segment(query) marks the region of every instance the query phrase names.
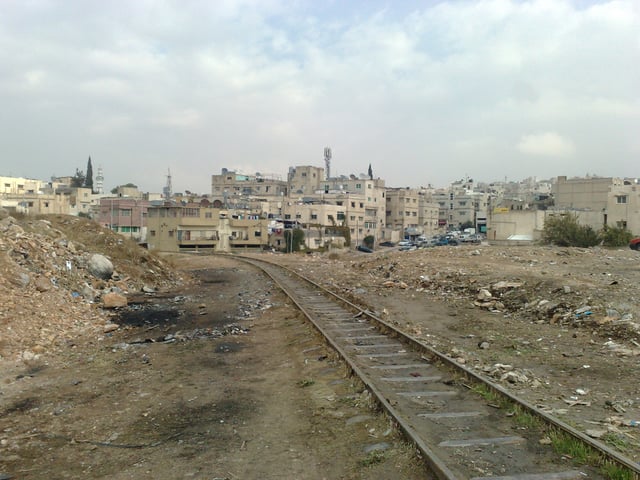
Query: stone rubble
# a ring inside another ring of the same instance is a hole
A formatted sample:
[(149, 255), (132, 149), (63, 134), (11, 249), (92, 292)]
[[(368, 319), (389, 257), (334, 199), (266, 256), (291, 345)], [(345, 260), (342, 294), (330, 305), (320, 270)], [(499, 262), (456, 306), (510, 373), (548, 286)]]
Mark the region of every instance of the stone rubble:
[(77, 217), (58, 215), (41, 219), (29, 217), (17, 219), (3, 212), (0, 217), (0, 360), (30, 360), (43, 354), (62, 350), (77, 337), (84, 335), (94, 338), (115, 329), (104, 309), (116, 309), (125, 306), (127, 293), (151, 289), (156, 290), (169, 288), (183, 281), (164, 261), (130, 241), (91, 221)]

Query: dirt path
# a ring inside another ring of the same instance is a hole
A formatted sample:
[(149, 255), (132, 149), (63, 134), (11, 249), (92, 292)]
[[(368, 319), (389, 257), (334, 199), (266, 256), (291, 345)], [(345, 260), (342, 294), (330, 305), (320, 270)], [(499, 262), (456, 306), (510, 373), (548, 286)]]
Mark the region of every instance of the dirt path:
[(33, 361), (31, 365), (3, 363), (0, 388), (0, 478), (32, 479), (99, 478), (122, 479), (142, 478), (165, 479), (341, 479), (426, 478), (411, 449), (398, 438), (385, 417), (372, 409), (368, 396), (349, 376), (281, 294), (255, 270), (223, 258), (182, 257), (173, 260), (199, 280), (185, 291), (143, 296), (118, 318), (112, 320), (129, 325), (114, 333), (70, 342), (64, 352)]

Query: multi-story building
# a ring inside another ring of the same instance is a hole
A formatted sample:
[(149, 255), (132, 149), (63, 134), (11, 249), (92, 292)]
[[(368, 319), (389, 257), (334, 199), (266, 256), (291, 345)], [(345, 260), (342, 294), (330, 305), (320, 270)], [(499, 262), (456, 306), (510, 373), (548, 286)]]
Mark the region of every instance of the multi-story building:
[(407, 188), (386, 188), (386, 209), (385, 213), (386, 227), (395, 230), (400, 231), (403, 238), (414, 238), (424, 233), (422, 223), (420, 217), (420, 196), (418, 190)]
[(324, 181), (324, 168), (311, 166), (297, 166), (289, 168), (287, 183), (288, 181), (288, 191), (291, 197), (301, 196), (312, 194), (319, 190)]
[(0, 176), (0, 196), (17, 196), (27, 194), (35, 194), (41, 191), (46, 184), (46, 182), (40, 180), (23, 178), (24, 177), (12, 177)]
[(98, 215), (96, 221), (101, 225), (115, 232), (140, 242), (146, 238), (147, 232), (147, 219), (150, 202), (139, 198), (123, 197), (105, 197), (100, 198)]
[(230, 251), (234, 249), (258, 249), (268, 245), (269, 220), (258, 216), (250, 215), (198, 204), (177, 205), (165, 202), (161, 205), (151, 205), (148, 210), (148, 230), (147, 241), (149, 248), (172, 252), (196, 250), (201, 251)]
[(211, 201), (214, 207), (219, 208), (232, 208), (253, 202), (262, 202), (269, 199), (286, 197), (288, 193), (287, 182), (282, 180), (277, 175), (264, 175), (257, 173), (253, 175), (242, 174), (223, 168), (220, 175), (212, 175), (211, 180), (212, 184), (211, 197)]

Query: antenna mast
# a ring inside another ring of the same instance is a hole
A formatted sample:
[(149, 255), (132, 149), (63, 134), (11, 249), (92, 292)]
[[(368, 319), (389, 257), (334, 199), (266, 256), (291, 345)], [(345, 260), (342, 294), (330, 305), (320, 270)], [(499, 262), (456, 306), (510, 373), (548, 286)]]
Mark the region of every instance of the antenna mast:
[(166, 179), (166, 185), (163, 189), (163, 195), (165, 199), (165, 200), (169, 201), (171, 199), (172, 195), (172, 179), (170, 171), (170, 169), (168, 169), (168, 173)]
[(330, 166), (332, 155), (331, 148), (325, 146), (324, 151), (325, 171), (327, 181), (330, 177)]

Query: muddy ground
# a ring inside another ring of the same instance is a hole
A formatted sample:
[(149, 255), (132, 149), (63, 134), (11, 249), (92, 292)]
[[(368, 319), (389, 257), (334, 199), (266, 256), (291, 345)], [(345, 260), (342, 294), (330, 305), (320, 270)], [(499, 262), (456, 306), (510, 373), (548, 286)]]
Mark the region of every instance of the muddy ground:
[(4, 361), (0, 373), (0, 478), (31, 479), (103, 478), (116, 479), (148, 478), (159, 479), (346, 479), (427, 478), (411, 447), (405, 445), (385, 416), (376, 411), (369, 397), (288, 302), (268, 280), (252, 268), (221, 257), (175, 257), (172, 262), (194, 279), (179, 290), (130, 295), (128, 308), (112, 313), (109, 320), (122, 326), (109, 334), (82, 334), (45, 354), (15, 362)]

